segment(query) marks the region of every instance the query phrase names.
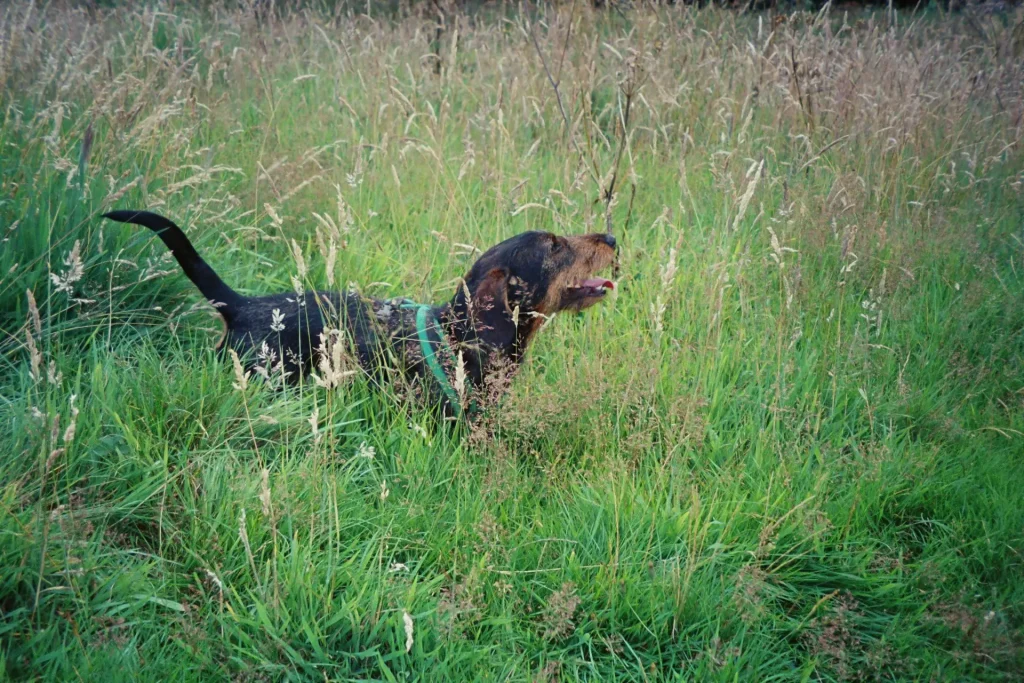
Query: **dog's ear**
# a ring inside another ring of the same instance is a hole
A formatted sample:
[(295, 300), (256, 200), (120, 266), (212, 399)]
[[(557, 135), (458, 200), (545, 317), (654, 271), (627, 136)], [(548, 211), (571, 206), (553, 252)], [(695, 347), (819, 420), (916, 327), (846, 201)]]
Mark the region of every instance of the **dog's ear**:
[(482, 312), (489, 309), (499, 312), (511, 313), (508, 302), (509, 273), (507, 269), (502, 267), (497, 267), (490, 270), (476, 287), (476, 291), (472, 293), (473, 306)]
[(480, 338), (494, 347), (511, 347), (516, 341), (516, 327), (509, 304), (509, 288), (510, 274), (505, 267), (497, 267), (490, 270), (478, 284), (472, 294), (470, 317)]

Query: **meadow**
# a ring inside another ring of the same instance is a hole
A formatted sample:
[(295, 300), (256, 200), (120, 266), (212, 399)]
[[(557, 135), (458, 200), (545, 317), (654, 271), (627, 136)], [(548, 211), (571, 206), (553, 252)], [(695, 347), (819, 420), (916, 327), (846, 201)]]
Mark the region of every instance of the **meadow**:
[[(746, 13), (679, 6), (592, 10), (586, 2), (381, 15), (312, 8), (259, 16), (230, 4), (79, 8), (59, 3), (7, 3), (0, 10), (0, 671), (12, 680), (988, 681), (1017, 680), (1024, 665), (1024, 12)], [(525, 229), (578, 233), (611, 228), (620, 245), (616, 295), (582, 314), (555, 317), (540, 334), (510, 394), (472, 429), (437, 430), (427, 414), (355, 376), (337, 386), (279, 390), (257, 375), (241, 382), (212, 349), (220, 330), (211, 310), (151, 232), (98, 218), (112, 208), (148, 208), (177, 220), (224, 280), (247, 294), (355, 285), (369, 294), (443, 302), (482, 249)]]

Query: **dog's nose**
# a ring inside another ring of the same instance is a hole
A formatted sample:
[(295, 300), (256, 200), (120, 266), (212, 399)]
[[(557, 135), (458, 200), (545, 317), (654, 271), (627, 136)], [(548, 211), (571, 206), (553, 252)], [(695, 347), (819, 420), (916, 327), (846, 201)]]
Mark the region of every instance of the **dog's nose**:
[(615, 237), (609, 233), (605, 233), (602, 238), (605, 244), (612, 248), (615, 248), (617, 243)]

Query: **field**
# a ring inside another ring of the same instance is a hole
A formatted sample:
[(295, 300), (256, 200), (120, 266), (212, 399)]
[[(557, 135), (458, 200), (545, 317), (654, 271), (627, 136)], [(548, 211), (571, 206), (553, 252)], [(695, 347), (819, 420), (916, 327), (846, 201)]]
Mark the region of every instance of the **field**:
[[(755, 14), (677, 7), (595, 11), (580, 1), (531, 11), (490, 7), (468, 15), (420, 13), (397, 17), (306, 10), (261, 17), (227, 6), (79, 10), (55, 4), (9, 3), (0, 8), (0, 667), (13, 680), (352, 680), (651, 681), (1016, 680), (1024, 668), (1024, 59), (1024, 14)], [(611, 226), (621, 245), (616, 296), (581, 314), (558, 316), (540, 334), (510, 395), (472, 430), (439, 431), (422, 410), (354, 378), (338, 387), (280, 390), (255, 375), (242, 383), (212, 349), (220, 330), (209, 308), (151, 232), (98, 218), (109, 208), (149, 208), (177, 220), (225, 280), (248, 294), (332, 286), (438, 302), (450, 297), (478, 251), (527, 228), (573, 234)]]

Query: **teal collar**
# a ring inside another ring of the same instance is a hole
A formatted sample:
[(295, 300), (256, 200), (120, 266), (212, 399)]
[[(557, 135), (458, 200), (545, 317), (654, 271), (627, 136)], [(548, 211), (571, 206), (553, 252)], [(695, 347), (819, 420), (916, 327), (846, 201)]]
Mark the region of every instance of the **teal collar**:
[(449, 402), (456, 417), (462, 416), (462, 404), (459, 396), (437, 358), (435, 345), (431, 342), (428, 331), (429, 327), (435, 327), (437, 331), (438, 345), (446, 356), (452, 359), (453, 363), (458, 363), (457, 359), (452, 351), (442, 328), (430, 305), (426, 304), (406, 303), (401, 306), (406, 309), (416, 309), (416, 315), (415, 319), (418, 339), (424, 360)]

